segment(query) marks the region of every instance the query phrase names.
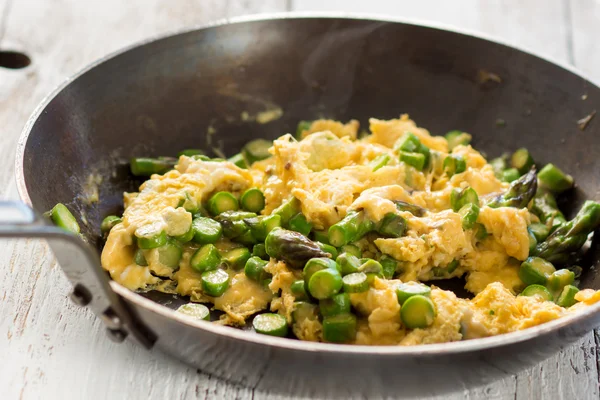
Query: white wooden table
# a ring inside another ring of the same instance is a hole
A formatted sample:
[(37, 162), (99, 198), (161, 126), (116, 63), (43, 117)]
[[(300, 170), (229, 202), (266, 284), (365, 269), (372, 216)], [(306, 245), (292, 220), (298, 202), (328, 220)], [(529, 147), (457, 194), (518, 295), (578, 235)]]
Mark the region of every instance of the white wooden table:
[[(14, 149), (22, 127), (37, 103), (65, 78), (100, 56), (146, 37), (221, 18), (252, 13), (297, 10), (356, 11), (431, 20), (489, 34), (577, 66), (595, 81), (600, 81), (600, 0), (344, 0), (126, 0), (0, 0), (0, 50), (18, 50), (26, 53), (34, 60), (28, 68), (16, 70), (0, 69), (0, 197), (17, 198), (13, 175)], [(149, 352), (128, 343), (116, 345), (109, 341), (99, 323), (89, 311), (75, 307), (67, 298), (70, 286), (43, 243), (29, 241), (0, 241), (0, 399), (24, 398), (101, 399), (274, 398), (279, 396), (230, 384), (174, 360), (156, 351)], [(600, 335), (598, 330), (546, 361), (520, 374), (444, 398), (599, 399)], [(302, 391), (288, 396), (303, 396)]]

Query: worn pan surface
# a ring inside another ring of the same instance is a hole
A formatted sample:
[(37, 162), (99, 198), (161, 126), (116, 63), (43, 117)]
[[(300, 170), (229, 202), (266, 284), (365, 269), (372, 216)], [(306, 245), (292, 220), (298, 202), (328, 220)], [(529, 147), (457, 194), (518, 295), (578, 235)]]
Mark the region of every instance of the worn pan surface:
[[(128, 157), (170, 155), (189, 147), (217, 147), (229, 155), (236, 153), (242, 144), (256, 137), (273, 138), (294, 130), (298, 120), (328, 117), (343, 120), (356, 117), (365, 126), (369, 117), (392, 118), (405, 112), (436, 135), (456, 128), (474, 133), (474, 145), (492, 157), (524, 145), (533, 150), (539, 162), (555, 162), (575, 177), (578, 187), (565, 202), (573, 210), (586, 198), (600, 200), (600, 121), (592, 121), (581, 131), (576, 122), (600, 106), (600, 89), (572, 70), (505, 45), (464, 34), (421, 25), (370, 19), (299, 16), (242, 19), (153, 40), (100, 61), (57, 90), (39, 107), (25, 129), (17, 154), (17, 180), (22, 198), (40, 213), (63, 201), (87, 220), (82, 232), (99, 250), (98, 235), (102, 217), (122, 210), (122, 192), (135, 190), (139, 183), (128, 176)], [(600, 306), (592, 307), (586, 312), (519, 333), (456, 343), (407, 348), (346, 346), (310, 343), (269, 337), (201, 322), (195, 323), (182, 319), (171, 310), (180, 300), (167, 296), (133, 294), (111, 281), (111, 286), (155, 339), (154, 346), (218, 376), (255, 387), (295, 394), (300, 386), (328, 396), (421, 395), (485, 383), (540, 361), (600, 324)], [(582, 286), (600, 289), (599, 260), (600, 247), (597, 238), (584, 267)], [(100, 202), (89, 206), (82, 201), (90, 174), (103, 176), (99, 188)], [(263, 125), (242, 116), (243, 111), (250, 115), (279, 108), (283, 111), (282, 117)]]

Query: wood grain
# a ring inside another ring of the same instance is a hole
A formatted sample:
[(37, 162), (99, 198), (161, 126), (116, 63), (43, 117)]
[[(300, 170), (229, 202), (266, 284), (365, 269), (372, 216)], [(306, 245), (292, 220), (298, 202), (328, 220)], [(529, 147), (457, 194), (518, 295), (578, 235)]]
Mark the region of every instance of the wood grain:
[[(23, 70), (0, 69), (0, 125), (3, 129), (0, 150), (0, 197), (17, 198), (13, 175), (14, 148), (22, 126), (39, 101), (65, 78), (96, 58), (141, 39), (217, 19), (257, 12), (284, 11), (288, 9), (354, 11), (431, 20), (493, 35), (513, 44), (526, 47), (563, 61), (571, 61), (593, 78), (600, 81), (600, 57), (595, 39), (600, 36), (600, 2), (592, 0), (560, 0), (498, 1), (459, 0), (385, 1), (278, 0), (258, 1), (189, 0), (167, 1), (156, 0), (102, 1), (53, 0), (0, 0), (0, 48), (24, 51), (32, 57), (34, 64)], [(108, 341), (100, 324), (88, 311), (73, 306), (67, 299), (70, 287), (45, 245), (35, 241), (0, 241), (0, 352), (4, 359), (0, 364), (1, 397), (8, 399), (62, 398), (67, 399), (123, 398), (140, 399), (285, 398), (262, 390), (254, 390), (225, 382), (198, 371), (155, 351), (148, 352), (128, 343), (116, 345)], [(548, 398), (589, 399), (599, 398), (597, 348), (600, 335), (590, 333), (578, 343), (519, 375), (439, 398), (544, 399)], [(309, 383), (290, 394), (296, 397), (309, 397)]]

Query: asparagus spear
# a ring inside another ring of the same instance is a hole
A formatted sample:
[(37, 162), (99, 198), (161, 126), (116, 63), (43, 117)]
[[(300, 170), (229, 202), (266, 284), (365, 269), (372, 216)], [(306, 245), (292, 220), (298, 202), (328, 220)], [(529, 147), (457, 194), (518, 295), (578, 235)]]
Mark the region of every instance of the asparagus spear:
[(300, 233), (280, 228), (276, 228), (268, 234), (265, 243), (266, 251), (269, 256), (283, 261), (292, 268), (303, 268), (307, 261), (313, 258), (323, 257), (327, 258), (331, 255), (323, 251), (316, 242), (312, 241)]
[(376, 225), (373, 221), (369, 220), (363, 211), (349, 211), (344, 219), (343, 219), (329, 228), (329, 240), (330, 244), (336, 247), (339, 247), (355, 241), (359, 239), (367, 233), (375, 229)]
[(534, 198), (530, 211), (538, 217), (542, 223), (548, 225), (550, 222), (550, 231), (567, 222), (562, 212), (558, 208), (555, 198), (551, 193), (538, 190)]
[(575, 252), (581, 248), (586, 241), (589, 234), (600, 226), (600, 203), (592, 201), (586, 201), (574, 219), (560, 226), (542, 242), (537, 245), (534, 252), (536, 256), (543, 258), (551, 262), (556, 263), (564, 262), (569, 254)]
[(417, 205), (398, 200), (393, 202), (396, 204), (396, 208), (400, 211), (407, 211), (414, 215), (414, 216), (421, 217), (424, 215), (427, 210)]
[(507, 192), (498, 196), (489, 202), (487, 205), (492, 208), (505, 207), (509, 207), (522, 208), (526, 207), (535, 194), (537, 189), (537, 179), (534, 167), (529, 172), (511, 184)]
[(281, 226), (287, 227), (289, 222), (292, 217), (301, 212), (301, 203), (297, 198), (293, 197), (287, 201), (283, 203), (272, 212), (272, 214), (281, 216)]

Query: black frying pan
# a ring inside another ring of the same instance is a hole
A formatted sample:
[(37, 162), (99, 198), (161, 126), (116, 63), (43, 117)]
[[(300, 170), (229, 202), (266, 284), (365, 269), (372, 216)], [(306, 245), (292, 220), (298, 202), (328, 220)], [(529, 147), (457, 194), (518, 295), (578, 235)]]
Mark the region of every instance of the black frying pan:
[[(405, 112), (435, 135), (457, 128), (474, 133), (474, 145), (492, 157), (522, 146), (530, 148), (541, 163), (553, 161), (576, 178), (577, 189), (563, 200), (567, 210), (577, 209), (584, 199), (600, 200), (600, 121), (591, 121), (582, 131), (576, 122), (600, 106), (600, 89), (576, 72), (511, 47), (468, 35), (424, 26), (378, 20), (304, 17), (245, 18), (154, 40), (99, 61), (45, 99), (26, 126), (17, 153), (17, 179), (22, 199), (40, 213), (62, 201), (79, 215), (86, 215), (87, 225), (80, 221), (84, 235), (99, 250), (99, 225), (104, 215), (121, 212), (123, 191), (135, 191), (139, 183), (128, 175), (128, 157), (171, 155), (186, 147), (215, 147), (232, 156), (249, 138), (273, 138), (294, 130), (298, 120), (328, 117), (343, 120), (358, 118), (365, 126), (369, 117), (392, 118)], [(75, 240), (51, 227), (28, 224), (34, 219), (23, 210), (25, 224), (1, 228), (0, 235), (16, 234), (48, 237), (59, 262), (75, 286), (74, 300), (93, 309), (106, 323), (112, 339), (120, 340), (129, 335), (148, 347), (155, 346), (206, 371), (254, 387), (291, 393), (309, 379), (315, 394), (346, 397), (350, 395), (423, 395), (480, 384), (539, 362), (600, 324), (600, 304), (585, 312), (521, 332), (484, 339), (407, 348), (347, 346), (309, 343), (263, 336), (201, 322), (190, 322), (171, 311), (181, 300), (153, 293), (143, 298), (106, 279), (92, 251), (82, 258), (76, 250), (86, 249)], [(600, 289), (600, 275), (591, 267), (600, 265), (600, 248), (597, 238), (585, 261), (582, 286)], [(102, 175), (99, 204), (87, 205), (81, 199), (90, 173)], [(284, 116), (265, 125), (242, 119), (242, 112), (252, 114), (279, 107)]]

